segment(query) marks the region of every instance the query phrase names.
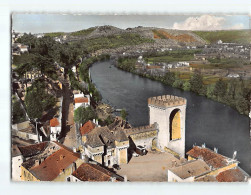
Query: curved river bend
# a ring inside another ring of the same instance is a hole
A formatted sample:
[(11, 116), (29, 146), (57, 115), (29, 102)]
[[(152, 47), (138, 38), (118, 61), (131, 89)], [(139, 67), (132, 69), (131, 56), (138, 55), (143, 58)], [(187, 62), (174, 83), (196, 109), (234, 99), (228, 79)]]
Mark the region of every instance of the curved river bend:
[(109, 61), (95, 63), (90, 69), (93, 82), (103, 97), (103, 102), (108, 103), (116, 108), (124, 108), (129, 112), (128, 122), (134, 126), (148, 125), (149, 121), (147, 98), (167, 94), (183, 97), (187, 99), (186, 124), (186, 151), (192, 148), (193, 144), (201, 145), (206, 142), (206, 146), (212, 149), (215, 147), (218, 148), (218, 152), (229, 157), (232, 157), (234, 151), (237, 151), (237, 158), (240, 162), (239, 166), (250, 174), (251, 174), (251, 146), (249, 138), (249, 119), (247, 116), (241, 115), (236, 111), (228, 106), (222, 104), (197, 95), (191, 92), (186, 92), (163, 84), (159, 82), (153, 81), (121, 70), (111, 65)]

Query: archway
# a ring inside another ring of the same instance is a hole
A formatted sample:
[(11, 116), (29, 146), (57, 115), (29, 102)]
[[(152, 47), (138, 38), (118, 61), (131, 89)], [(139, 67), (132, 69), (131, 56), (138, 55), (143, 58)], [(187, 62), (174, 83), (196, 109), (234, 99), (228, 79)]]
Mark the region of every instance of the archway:
[(181, 111), (178, 109), (174, 109), (171, 113), (169, 119), (169, 130), (170, 140), (174, 140), (181, 139)]

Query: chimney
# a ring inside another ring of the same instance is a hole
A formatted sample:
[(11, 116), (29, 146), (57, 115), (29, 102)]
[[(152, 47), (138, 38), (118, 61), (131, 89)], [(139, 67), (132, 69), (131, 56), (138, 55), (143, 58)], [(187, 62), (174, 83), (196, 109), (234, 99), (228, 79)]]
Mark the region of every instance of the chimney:
[(40, 164), (39, 161), (40, 160), (35, 160), (35, 162), (34, 166), (38, 166)]
[(110, 177), (110, 181), (113, 182), (117, 181), (116, 180), (116, 178), (114, 177)]
[(215, 148), (214, 146), (214, 152), (217, 153), (218, 153), (218, 148)]
[(237, 151), (234, 151), (233, 155), (233, 159), (235, 159), (237, 155)]
[(206, 143), (202, 144), (202, 148), (206, 148), (206, 144), (204, 144)]
[(176, 167), (177, 165), (177, 163), (174, 159), (172, 162), (172, 167)]
[(128, 176), (124, 175), (124, 182), (127, 182), (127, 177)]
[(76, 152), (76, 147), (73, 147), (73, 152), (77, 153)]

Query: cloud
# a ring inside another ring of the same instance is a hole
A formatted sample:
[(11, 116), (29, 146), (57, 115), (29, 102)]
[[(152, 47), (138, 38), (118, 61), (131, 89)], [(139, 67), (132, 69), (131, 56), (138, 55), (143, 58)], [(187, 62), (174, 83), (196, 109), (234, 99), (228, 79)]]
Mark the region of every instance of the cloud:
[(176, 22), (174, 23), (172, 28), (174, 29), (185, 30), (221, 30), (225, 21), (225, 19), (224, 17), (220, 17), (209, 15), (201, 15), (203, 16), (195, 17), (189, 17), (183, 22), (176, 23), (178, 22)]
[(239, 23), (237, 24), (236, 24), (230, 27), (230, 29), (234, 30), (243, 29), (244, 29), (244, 24), (243, 23)]

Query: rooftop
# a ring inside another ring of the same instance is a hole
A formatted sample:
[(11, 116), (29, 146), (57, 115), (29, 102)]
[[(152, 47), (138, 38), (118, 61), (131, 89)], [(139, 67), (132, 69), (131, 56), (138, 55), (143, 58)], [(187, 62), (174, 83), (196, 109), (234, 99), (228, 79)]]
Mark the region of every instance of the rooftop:
[(111, 177), (117, 178), (116, 179), (116, 181), (123, 181), (123, 178), (120, 176), (98, 165), (93, 164), (83, 163), (72, 175), (82, 181), (99, 181), (97, 182), (106, 181), (111, 181)]
[(78, 97), (74, 99), (74, 102), (77, 103), (88, 103), (88, 98), (86, 97)]
[(30, 157), (38, 154), (45, 150), (45, 149), (48, 145), (49, 142), (42, 142), (42, 143), (30, 145), (29, 146), (25, 146), (19, 147), (19, 149), (22, 154), (25, 158), (28, 157)]
[(186, 105), (186, 100), (185, 98), (169, 95), (164, 95), (160, 96), (148, 98), (148, 105), (151, 105), (163, 107), (168, 107), (177, 106)]
[(242, 171), (238, 168), (234, 169), (230, 169), (222, 172), (217, 175), (216, 178), (218, 182), (243, 182), (245, 180), (245, 176)]
[(53, 180), (68, 167), (79, 158), (79, 154), (75, 153), (64, 147), (63, 147), (52, 154), (47, 158), (40, 164), (38, 166), (34, 166), (30, 168), (30, 172), (38, 179), (41, 181), (51, 181)]
[(115, 140), (120, 142), (121, 140), (125, 141), (127, 137), (126, 136), (124, 132), (124, 131), (117, 130), (117, 131), (121, 131), (116, 133), (111, 132), (107, 126), (103, 127), (97, 127), (95, 128), (86, 135), (87, 137), (86, 145), (90, 145), (92, 147), (97, 147), (105, 145), (109, 148), (114, 148), (115, 146)]
[(57, 118), (54, 118), (50, 120), (50, 126), (52, 127), (56, 127), (60, 125), (60, 124)]
[(198, 159), (199, 160), (194, 160), (186, 162), (186, 163), (176, 167), (169, 169), (172, 172), (176, 175), (183, 179), (185, 179), (191, 177), (196, 177), (209, 171), (210, 171), (210, 169), (208, 165), (207, 165), (205, 161)]
[(94, 123), (90, 120), (84, 124), (80, 129), (81, 136), (82, 135), (84, 135), (88, 133), (96, 127), (96, 124)]
[(216, 169), (217, 168), (223, 167), (229, 164), (230, 161), (234, 162), (238, 162), (237, 161), (226, 157), (211, 150), (210, 149), (197, 146), (194, 146), (192, 149), (187, 152), (187, 156), (188, 155), (192, 157), (198, 159), (196, 158), (201, 158), (210, 166), (211, 166)]

